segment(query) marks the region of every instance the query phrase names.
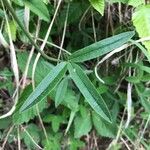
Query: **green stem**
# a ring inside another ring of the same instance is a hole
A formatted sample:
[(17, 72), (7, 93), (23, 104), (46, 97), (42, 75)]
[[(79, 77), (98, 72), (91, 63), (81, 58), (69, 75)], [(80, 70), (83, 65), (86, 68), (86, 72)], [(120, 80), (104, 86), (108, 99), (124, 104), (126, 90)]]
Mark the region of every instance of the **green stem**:
[(7, 8), (10, 12), (17, 23), (22, 30), (29, 40), (30, 40), (31, 44), (33, 44), (35, 48), (44, 58), (48, 60), (57, 62), (57, 59), (50, 57), (47, 55), (42, 51), (41, 51), (39, 46), (35, 43), (30, 34), (24, 27), (23, 25), (18, 18), (14, 10), (8, 1), (9, 0), (2, 0), (2, 1)]

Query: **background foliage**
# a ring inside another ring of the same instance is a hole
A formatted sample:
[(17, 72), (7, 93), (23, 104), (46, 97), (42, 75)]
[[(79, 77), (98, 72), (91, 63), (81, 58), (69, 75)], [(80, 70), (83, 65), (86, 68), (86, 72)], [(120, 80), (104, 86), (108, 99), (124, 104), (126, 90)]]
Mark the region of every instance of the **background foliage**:
[[(150, 2), (143, 0), (82, 0), (63, 1), (37, 0), (1, 0), (0, 7), (0, 21), (1, 25), (0, 32), (0, 112), (1, 116), (11, 111), (12, 114), (0, 119), (0, 149), (26, 149), (31, 150), (38, 149), (53, 150), (66, 149), (73, 150), (82, 149), (101, 150), (108, 149), (112, 150), (127, 149), (150, 149), (150, 136), (149, 132), (150, 108), (150, 70), (149, 66), (150, 56), (150, 34), (149, 30), (150, 24)], [(14, 111), (10, 110), (15, 107)]]

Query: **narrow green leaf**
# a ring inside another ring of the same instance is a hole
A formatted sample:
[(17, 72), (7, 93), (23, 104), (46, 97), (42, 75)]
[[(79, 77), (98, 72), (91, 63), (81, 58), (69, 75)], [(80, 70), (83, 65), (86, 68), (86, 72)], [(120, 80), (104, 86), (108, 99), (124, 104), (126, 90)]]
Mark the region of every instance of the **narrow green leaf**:
[[(39, 114), (37, 114), (37, 109), (36, 105), (26, 111), (25, 111), (21, 113), (19, 112), (19, 108), (20, 109), (22, 105), (28, 97), (28, 95), (30, 95), (33, 91), (32, 85), (30, 85), (26, 87), (22, 93), (18, 101), (15, 112), (14, 113), (12, 116), (13, 122), (16, 125), (18, 125), (29, 122), (32, 119)], [(39, 112), (42, 112), (44, 108), (45, 109), (47, 107), (47, 103), (46, 99), (44, 100), (39, 102), (38, 106)]]
[(95, 58), (103, 55), (121, 46), (134, 36), (135, 32), (134, 31), (130, 31), (130, 32), (121, 33), (121, 34), (110, 37), (101, 41), (95, 43), (91, 45), (81, 49), (75, 52), (70, 56), (69, 60), (73, 62), (81, 62)]
[(65, 131), (65, 133), (66, 135), (69, 130), (71, 126), (73, 121), (74, 121), (74, 118), (76, 114), (76, 111), (71, 111), (68, 123), (67, 127)]
[(24, 0), (25, 5), (29, 7), (31, 11), (38, 15), (40, 18), (48, 22), (50, 18), (48, 10), (46, 6), (42, 0)]
[(51, 91), (53, 90), (63, 77), (67, 69), (66, 65), (67, 63), (65, 62), (63, 62), (59, 64), (50, 71), (50, 72), (41, 82), (36, 88), (29, 96), (22, 106), (20, 110), (21, 111), (23, 111), (29, 108), (45, 98), (50, 92)]
[(105, 2), (105, 0), (89, 0), (92, 6), (102, 15), (104, 14)]
[(66, 78), (64, 78), (58, 86), (56, 93), (55, 100), (55, 106), (57, 107), (63, 100), (66, 94), (67, 90), (68, 83), (68, 79)]
[(84, 72), (78, 65), (71, 63), (69, 63), (68, 66), (69, 72), (71, 77), (85, 98), (86, 100), (95, 111), (102, 117), (106, 120), (106, 121), (111, 122), (111, 116), (106, 104), (105, 103), (103, 99), (99, 94), (96, 89), (87, 76)]
[[(140, 38), (149, 37), (150, 37), (150, 14), (149, 16), (150, 12), (150, 5), (143, 5), (145, 6), (140, 6), (142, 7), (137, 8), (133, 14), (132, 20), (137, 32), (138, 32)], [(150, 51), (150, 41), (145, 41), (147, 42), (142, 42), (149, 51)]]
[[(35, 72), (35, 76), (34, 79), (37, 86), (46, 76), (51, 70), (54, 66), (50, 63), (49, 63), (46, 61), (41, 57), (38, 62), (37, 65)], [(27, 52), (18, 52), (17, 55), (17, 57), (19, 68), (23, 73), (25, 69), (26, 68), (26, 64), (29, 56), (29, 53)], [(32, 75), (33, 65), (36, 58), (36, 54), (33, 54), (32, 58), (30, 62), (30, 64), (28, 70), (28, 78), (32, 78)]]

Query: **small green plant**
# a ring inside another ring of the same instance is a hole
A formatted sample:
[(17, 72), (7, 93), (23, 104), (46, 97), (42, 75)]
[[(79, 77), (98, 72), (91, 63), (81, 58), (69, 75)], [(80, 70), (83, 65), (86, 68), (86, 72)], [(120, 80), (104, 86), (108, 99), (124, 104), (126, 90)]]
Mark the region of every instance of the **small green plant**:
[(25, 0), (0, 0), (0, 43), (4, 50), (3, 56), (0, 56), (0, 63), (4, 66), (0, 73), (0, 149), (9, 149), (10, 147), (16, 149), (27, 149), (32, 150), (36, 149), (55, 150), (65, 149), (69, 150), (86, 149), (112, 149), (116, 150), (123, 149), (149, 149), (150, 140), (148, 130), (150, 118), (150, 94), (149, 82), (150, 78), (149, 27), (149, 13), (150, 9), (147, 1), (141, 0), (136, 1), (130, 0), (85, 0), (81, 1), (75, 0), (71, 1)]

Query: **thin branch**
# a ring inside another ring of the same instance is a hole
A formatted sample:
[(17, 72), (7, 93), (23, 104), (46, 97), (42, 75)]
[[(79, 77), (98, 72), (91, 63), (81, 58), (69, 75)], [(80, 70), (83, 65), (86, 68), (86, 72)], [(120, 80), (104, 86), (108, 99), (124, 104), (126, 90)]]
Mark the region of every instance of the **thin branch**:
[(41, 150), (42, 150), (44, 149), (40, 147), (33, 138), (27, 130), (21, 125), (21, 127), (26, 133), (31, 140), (35, 145), (35, 146)]
[(144, 134), (147, 128), (150, 121), (150, 115), (149, 115), (144, 127), (144, 128), (140, 136), (138, 143), (140, 143), (142, 139), (144, 136)]
[(58, 56), (58, 61), (57, 64), (60, 60), (61, 54), (62, 52), (62, 48), (63, 46), (66, 33), (67, 24), (69, 11), (70, 3), (68, 3), (68, 5), (66, 15), (64, 26), (62, 38), (61, 42), (60, 49)]
[(85, 11), (81, 18), (78, 26), (80, 31), (82, 30), (81, 27), (82, 22), (88, 12), (91, 7), (90, 5)]
[(91, 11), (92, 21), (92, 25), (94, 37), (94, 40), (96, 43), (97, 39), (96, 30), (95, 25), (93, 12), (93, 8)]
[(129, 146), (125, 140), (121, 137), (121, 140), (124, 144), (128, 150), (131, 150)]
[[(128, 127), (131, 120), (132, 106), (132, 87), (131, 83), (128, 83), (127, 94), (127, 120), (125, 126), (126, 129)], [(131, 70), (130, 71), (131, 73)]]
[(6, 149), (5, 148), (5, 146), (8, 140), (10, 134), (14, 128), (14, 124), (13, 126), (11, 126), (7, 133), (7, 134), (2, 145), (2, 150)]
[(19, 125), (17, 129), (18, 135), (17, 139), (18, 137), (18, 150), (21, 150), (21, 146), (20, 135), (20, 130)]
[[(71, 53), (66, 50), (63, 48), (62, 48), (59, 46), (51, 42), (47, 41), (46, 43), (49, 45), (59, 49), (65, 52), (69, 55), (71, 55)], [(32, 37), (34, 38), (38, 40), (38, 41), (42, 41), (43, 43), (44, 40), (40, 38), (38, 38)]]
[(14, 100), (14, 104), (12, 108), (5, 114), (1, 116), (0, 115), (0, 119), (5, 118), (9, 116), (15, 111), (16, 105), (18, 101), (19, 91), (19, 73), (17, 61), (16, 54), (14, 46), (11, 35), (10, 27), (8, 21), (8, 19), (4, 5), (2, 0), (1, 1), (4, 12), (5, 17), (8, 30), (8, 35), (10, 44), (9, 49), (10, 47), (10, 53), (11, 67), (13, 71), (15, 77), (16, 89), (13, 95), (14, 95), (13, 100)]
[(18, 18), (13, 8), (8, 1), (9, 0), (2, 0), (4, 4), (10, 12), (12, 15), (14, 19), (22, 30), (29, 40), (30, 40), (31, 44), (33, 44), (38, 52), (46, 59), (51, 61), (55, 61), (56, 63), (57, 59), (50, 57), (44, 53), (34, 41), (31, 36), (29, 32), (25, 29), (23, 25)]
[(45, 128), (40, 114), (38, 104), (36, 104), (36, 109), (38, 116), (38, 118), (40, 122), (42, 129), (46, 138), (47, 143), (49, 144), (48, 136)]
[[(30, 63), (34, 52), (35, 47), (33, 46), (32, 46), (29, 56), (27, 62), (23, 76), (22, 87), (24, 90), (26, 81), (27, 76)], [(36, 31), (36, 33), (35, 38), (36, 36), (35, 41), (36, 43), (36, 37), (37, 39), (40, 29), (41, 23), (42, 22), (38, 19)]]

